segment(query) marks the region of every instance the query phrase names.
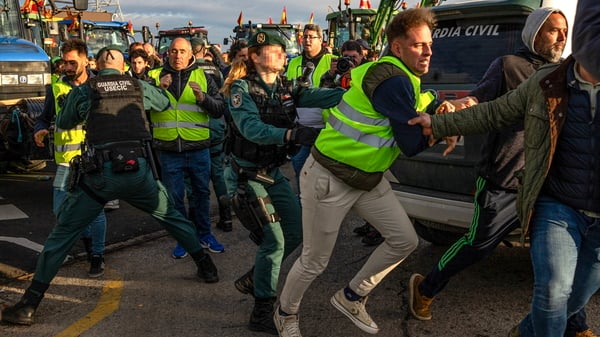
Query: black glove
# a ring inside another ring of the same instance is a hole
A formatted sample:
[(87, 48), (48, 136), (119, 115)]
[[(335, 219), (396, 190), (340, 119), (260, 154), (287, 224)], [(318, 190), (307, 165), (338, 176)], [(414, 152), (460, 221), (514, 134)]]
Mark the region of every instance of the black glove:
[(300, 124), (291, 129), (290, 143), (308, 146), (312, 146), (314, 143), (318, 135), (319, 135), (320, 129), (301, 125)]

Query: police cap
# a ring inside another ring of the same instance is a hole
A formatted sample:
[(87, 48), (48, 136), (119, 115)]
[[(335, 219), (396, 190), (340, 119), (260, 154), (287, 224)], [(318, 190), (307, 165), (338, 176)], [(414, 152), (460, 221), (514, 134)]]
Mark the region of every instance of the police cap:
[(102, 48), (98, 51), (95, 57), (98, 61), (103, 52), (108, 51), (117, 51), (122, 54), (123, 54), (123, 51), (122, 51), (120, 46), (116, 45), (110, 45)]
[(208, 44), (207, 40), (204, 38), (199, 37), (195, 37), (190, 39), (190, 43), (193, 51), (195, 47), (199, 47), (198, 46), (204, 47)]
[(259, 30), (251, 37), (248, 43), (248, 47), (260, 46), (267, 45), (279, 45), (283, 48), (284, 52), (286, 48), (286, 44), (283, 38), (278, 35), (274, 33), (267, 33), (269, 32)]

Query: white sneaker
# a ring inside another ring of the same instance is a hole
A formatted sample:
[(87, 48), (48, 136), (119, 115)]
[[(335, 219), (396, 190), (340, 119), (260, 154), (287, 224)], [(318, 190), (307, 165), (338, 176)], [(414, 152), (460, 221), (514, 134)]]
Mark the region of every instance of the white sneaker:
[(280, 337), (302, 337), (299, 327), (299, 322), (298, 315), (291, 315), (283, 316), (279, 314), (280, 307), (276, 307), (274, 314), (274, 322)]
[(104, 207), (105, 210), (113, 210), (118, 209), (120, 208), (119, 201), (120, 200), (116, 199), (107, 202)]
[(358, 301), (349, 301), (344, 294), (344, 288), (334, 294), (330, 301), (333, 306), (345, 315), (358, 327), (362, 330), (370, 334), (377, 334), (379, 331), (377, 324), (373, 321), (365, 309), (365, 305), (367, 301), (367, 296)]

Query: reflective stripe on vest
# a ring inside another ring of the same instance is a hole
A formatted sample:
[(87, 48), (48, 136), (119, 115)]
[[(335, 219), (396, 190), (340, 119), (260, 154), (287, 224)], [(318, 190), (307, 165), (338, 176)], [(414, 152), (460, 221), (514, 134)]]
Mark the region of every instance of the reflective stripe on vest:
[[(209, 116), (196, 103), (196, 98), (190, 86), (186, 85), (178, 101), (171, 93), (167, 91), (167, 95), (171, 103), (172, 108), (162, 112), (151, 112), (151, 118), (153, 129), (153, 137), (163, 141), (170, 141), (174, 140), (178, 137), (188, 141), (201, 141), (209, 139), (210, 135), (209, 128)], [(199, 68), (192, 71), (188, 80), (198, 83), (206, 94), (207, 82), (206, 77), (202, 69)], [(154, 79), (156, 84), (160, 85), (160, 75), (162, 68), (152, 69), (148, 74)]]
[(432, 96), (420, 93), (420, 79), (409, 71), (403, 63), (397, 58), (387, 56), (375, 62), (362, 65), (352, 70), (352, 86), (343, 96), (342, 100), (336, 107), (332, 108), (325, 128), (320, 133), (315, 145), (320, 152), (330, 158), (367, 172), (382, 172), (388, 169), (400, 153), (394, 138), (389, 119), (376, 111), (364, 92), (362, 88), (362, 81), (368, 69), (378, 63), (390, 63), (404, 71), (414, 87), (415, 97), (415, 107), (422, 107), (425, 102), (430, 104)]
[[(382, 138), (378, 136), (370, 134), (366, 134), (352, 127), (338, 119), (335, 115), (330, 115), (328, 122), (334, 129), (350, 138), (351, 138), (358, 142), (364, 143), (376, 148), (391, 147), (396, 145), (395, 138)], [(354, 110), (343, 101), (338, 105), (338, 109), (347, 117), (356, 122), (368, 125), (390, 127), (389, 120), (388, 118), (378, 119), (370, 118)]]
[[(331, 65), (331, 60), (337, 57), (331, 54), (324, 54), (321, 58), (318, 64), (316, 64), (314, 69), (311, 75), (311, 86), (316, 88), (320, 86), (320, 80), (322, 75), (330, 69)], [(303, 56), (298, 56), (292, 59), (291, 59), (288, 65), (286, 75), (287, 79), (291, 80), (296, 79), (301, 76), (303, 72), (302, 65), (302, 60)]]
[[(72, 158), (81, 153), (81, 144), (85, 139), (85, 132), (81, 124), (75, 127), (76, 128), (65, 130), (56, 127), (54, 133), (54, 158), (56, 163), (59, 164), (69, 163)], [(61, 80), (59, 80), (51, 85), (54, 98), (56, 115), (58, 115), (62, 107), (60, 105), (66, 96), (72, 89), (71, 85)]]

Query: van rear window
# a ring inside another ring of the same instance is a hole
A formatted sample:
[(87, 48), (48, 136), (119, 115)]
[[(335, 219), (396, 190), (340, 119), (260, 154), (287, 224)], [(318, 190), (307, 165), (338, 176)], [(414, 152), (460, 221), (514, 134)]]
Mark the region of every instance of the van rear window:
[(429, 72), (421, 78), (423, 84), (475, 84), (481, 79), (491, 62), (499, 56), (511, 53), (523, 45), (521, 38), (521, 32), (524, 20), (516, 20), (512, 18), (504, 20), (500, 18), (491, 19), (487, 17), (485, 21), (468, 19), (444, 20), (439, 20), (436, 28), (433, 32), (433, 52)]

